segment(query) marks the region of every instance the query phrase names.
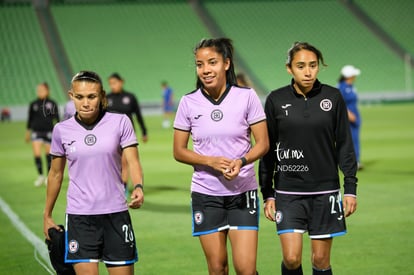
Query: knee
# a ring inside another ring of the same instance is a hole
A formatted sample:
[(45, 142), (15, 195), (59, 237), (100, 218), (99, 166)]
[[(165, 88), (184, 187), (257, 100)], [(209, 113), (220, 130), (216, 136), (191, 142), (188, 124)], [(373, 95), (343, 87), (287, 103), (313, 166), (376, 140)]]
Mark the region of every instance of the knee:
[(216, 260), (218, 261), (211, 261), (208, 263), (209, 273), (209, 274), (214, 275), (224, 275), (228, 274), (228, 265), (226, 261), (222, 261)]
[(283, 261), (283, 263), (287, 269), (292, 270), (298, 269), (301, 264), (301, 257), (300, 255), (290, 254), (292, 255), (288, 255), (284, 256)]
[(255, 275), (257, 274), (256, 267), (254, 266), (235, 266), (235, 270), (237, 275)]
[(323, 253), (313, 253), (312, 256), (312, 263), (315, 268), (320, 269), (328, 269), (330, 266), (330, 256)]

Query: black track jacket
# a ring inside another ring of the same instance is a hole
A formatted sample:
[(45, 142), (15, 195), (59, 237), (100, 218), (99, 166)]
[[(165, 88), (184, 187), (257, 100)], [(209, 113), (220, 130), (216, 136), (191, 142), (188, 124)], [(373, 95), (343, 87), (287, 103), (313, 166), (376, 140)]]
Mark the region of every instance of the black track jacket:
[(344, 175), (344, 193), (350, 195), (356, 195), (357, 180), (356, 176), (357, 164), (350, 131), (346, 105), (339, 91), (335, 88), (322, 84), (317, 80), (312, 89), (306, 96), (298, 94), (293, 88), (293, 79), (291, 85), (275, 90), (268, 95), (265, 105), (265, 110), (269, 135), (270, 148), (267, 154), (260, 160), (259, 169), (259, 182), (264, 200), (275, 196), (275, 190), (301, 195), (311, 195), (340, 189), (338, 170), (338, 164)]

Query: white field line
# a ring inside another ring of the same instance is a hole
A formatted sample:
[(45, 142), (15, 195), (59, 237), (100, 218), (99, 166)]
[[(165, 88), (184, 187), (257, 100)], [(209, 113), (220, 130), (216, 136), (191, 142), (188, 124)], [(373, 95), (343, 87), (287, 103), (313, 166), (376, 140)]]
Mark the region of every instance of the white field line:
[(52, 271), (53, 269), (50, 263), (48, 251), (44, 242), (29, 229), (19, 217), (0, 196), (0, 205), (1, 209), (4, 213), (10, 220), (14, 226), (28, 242), (32, 244), (34, 248), (37, 252), (40, 257), (47, 265)]

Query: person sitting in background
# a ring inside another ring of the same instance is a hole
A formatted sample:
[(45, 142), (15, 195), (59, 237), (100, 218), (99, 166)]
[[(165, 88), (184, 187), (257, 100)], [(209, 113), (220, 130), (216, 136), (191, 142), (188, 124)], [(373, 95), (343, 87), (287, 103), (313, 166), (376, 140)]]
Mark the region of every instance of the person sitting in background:
[(361, 163), (360, 156), (360, 139), (361, 117), (358, 108), (358, 97), (356, 89), (354, 85), (356, 78), (360, 75), (361, 71), (357, 68), (351, 65), (346, 65), (341, 69), (341, 73), (340, 77), (338, 81), (338, 87), (345, 101), (348, 111), (348, 118), (350, 123), (351, 133), (353, 141), (355, 153), (357, 158), (358, 168), (360, 171), (363, 167)]
[(43, 173), (43, 169), (41, 156), (42, 146), (44, 149), (45, 155), (46, 155), (48, 171), (50, 170), (51, 164), (51, 158), (49, 154), (53, 127), (54, 127), (54, 123), (59, 122), (58, 107), (54, 100), (49, 99), (49, 85), (45, 82), (37, 85), (37, 99), (30, 104), (27, 125), (27, 129), (25, 139), (28, 144), (31, 139), (35, 162), (38, 173), (38, 177), (34, 183), (36, 187), (46, 184), (46, 178)]

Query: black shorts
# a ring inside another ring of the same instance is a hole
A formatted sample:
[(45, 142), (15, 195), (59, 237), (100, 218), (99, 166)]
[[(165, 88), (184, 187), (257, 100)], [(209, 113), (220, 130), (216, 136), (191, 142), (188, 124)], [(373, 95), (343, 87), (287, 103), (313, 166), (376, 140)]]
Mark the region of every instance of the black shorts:
[(346, 227), (341, 196), (340, 192), (316, 195), (304, 195), (276, 194), (276, 211), (275, 216), (278, 234), (291, 233), (309, 233), (310, 238), (315, 239), (321, 239), (330, 238), (346, 234)]
[(76, 215), (66, 214), (65, 261), (67, 263), (97, 262), (101, 260), (108, 265), (120, 266), (133, 264), (138, 261), (138, 257), (135, 240), (135, 237), (131, 222), (130, 216), (128, 211), (116, 213), (99, 215)]
[(258, 230), (259, 208), (259, 200), (257, 194), (257, 190), (252, 190), (238, 195), (228, 196), (212, 196), (194, 192), (192, 194), (193, 236), (197, 236), (204, 235), (226, 230)]
[(31, 136), (31, 140), (34, 141), (40, 141), (44, 143), (51, 143), (52, 133), (51, 131), (32, 131)]

